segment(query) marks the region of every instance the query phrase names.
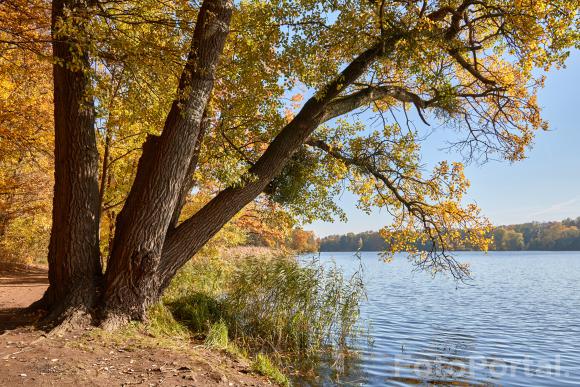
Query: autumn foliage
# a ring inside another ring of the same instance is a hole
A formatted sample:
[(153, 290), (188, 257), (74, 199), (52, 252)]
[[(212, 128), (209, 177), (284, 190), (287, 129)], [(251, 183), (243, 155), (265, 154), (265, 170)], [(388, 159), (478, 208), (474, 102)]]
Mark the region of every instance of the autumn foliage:
[[(407, 250), (419, 267), (463, 278), (468, 272), (448, 251), (462, 242), (486, 250), (491, 226), (475, 204), (465, 199), (469, 184), (462, 164), (496, 158), (512, 162), (523, 159), (536, 131), (548, 128), (536, 99), (546, 71), (563, 66), (571, 48), (579, 44), (578, 0), (535, 0), (309, 1), (271, 2), (249, 1), (133, 1), (11, 0), (0, 3), (0, 139), (1, 155), (0, 195), (2, 248), (7, 251), (38, 234), (45, 242), (48, 222), (53, 221), (47, 258), (51, 267), (51, 286), (42, 303), (56, 317), (97, 308), (108, 323), (142, 318), (148, 305), (156, 301), (177, 271), (214, 237), (233, 244), (252, 239), (271, 246), (290, 244), (297, 250), (313, 249), (313, 236), (291, 229), (298, 224), (346, 217), (335, 199), (346, 189), (354, 193), (363, 212), (382, 207), (389, 215), (381, 235), (389, 241), (390, 253)], [(425, 168), (421, 156), (427, 124), (452, 129), (454, 157)], [(55, 172), (55, 186), (50, 217), (52, 168)], [(430, 249), (414, 249), (417, 240)]]

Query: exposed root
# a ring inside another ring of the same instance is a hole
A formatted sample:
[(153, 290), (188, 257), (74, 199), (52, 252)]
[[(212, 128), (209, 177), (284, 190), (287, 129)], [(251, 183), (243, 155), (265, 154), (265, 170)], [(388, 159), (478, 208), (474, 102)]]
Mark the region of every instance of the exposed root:
[(106, 331), (113, 331), (118, 329), (127, 324), (131, 321), (130, 317), (124, 314), (108, 312), (98, 326), (102, 329)]
[(68, 332), (71, 332), (78, 329), (83, 329), (91, 325), (93, 320), (91, 313), (83, 308), (66, 311), (63, 315), (62, 313), (57, 320), (47, 321), (47, 327), (49, 327), (52, 322), (52, 326), (47, 335), (48, 336), (61, 336)]
[(80, 291), (74, 292), (63, 300), (54, 303), (46, 316), (39, 322), (38, 327), (48, 332), (48, 336), (58, 335), (62, 335), (67, 332), (82, 328), (86, 328), (94, 323), (93, 313), (94, 314), (95, 295), (89, 292), (84, 292)]

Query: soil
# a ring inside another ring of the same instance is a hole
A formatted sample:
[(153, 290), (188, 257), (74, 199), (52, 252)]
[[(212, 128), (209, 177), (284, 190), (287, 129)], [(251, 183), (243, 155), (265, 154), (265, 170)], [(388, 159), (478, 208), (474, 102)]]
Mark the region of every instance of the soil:
[(48, 284), (46, 268), (39, 266), (6, 265), (0, 262), (0, 386), (131, 386), (267, 386), (272, 384), (265, 378), (251, 373), (250, 365), (244, 360), (233, 357), (224, 352), (212, 350), (193, 342), (185, 349), (166, 348), (158, 344), (148, 345), (134, 337), (125, 339), (105, 340), (91, 328), (67, 333), (63, 335), (48, 334), (33, 327), (39, 316), (25, 313), (25, 308), (41, 297)]

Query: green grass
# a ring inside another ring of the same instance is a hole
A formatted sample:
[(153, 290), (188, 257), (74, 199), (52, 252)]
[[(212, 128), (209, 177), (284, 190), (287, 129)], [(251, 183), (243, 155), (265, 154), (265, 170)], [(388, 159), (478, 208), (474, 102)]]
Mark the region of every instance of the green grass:
[(148, 318), (147, 331), (154, 336), (159, 337), (168, 337), (186, 339), (189, 337), (189, 331), (183, 324), (175, 320), (175, 319), (169, 308), (161, 303), (157, 303), (148, 310)]
[(223, 320), (218, 321), (220, 322), (215, 323), (210, 327), (205, 340), (205, 344), (210, 347), (214, 348), (223, 349), (227, 349), (229, 344), (228, 332), (228, 328)]
[(290, 382), (286, 375), (285, 376), (276, 365), (272, 362), (268, 356), (261, 353), (259, 353), (255, 358), (252, 364), (252, 370), (255, 372), (267, 377), (276, 383), (282, 386), (290, 386)]
[(166, 299), (165, 303), (171, 311), (174, 317), (187, 327), (192, 332), (205, 335), (212, 324), (221, 320), (225, 312), (223, 304), (212, 296), (202, 292), (192, 291), (191, 294), (185, 294), (173, 299)]

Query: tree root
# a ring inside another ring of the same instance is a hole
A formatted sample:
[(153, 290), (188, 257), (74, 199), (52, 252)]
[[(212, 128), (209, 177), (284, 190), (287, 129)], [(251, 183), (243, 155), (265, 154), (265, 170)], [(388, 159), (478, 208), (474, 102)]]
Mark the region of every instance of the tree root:
[(34, 302), (25, 309), (24, 313), (28, 314), (45, 313), (50, 309), (50, 303), (48, 299), (49, 298), (47, 294), (47, 290), (40, 299)]
[(77, 329), (83, 329), (94, 324), (94, 317), (95, 295), (90, 292), (84, 292), (79, 289), (78, 292), (73, 292), (63, 300), (57, 303), (53, 303), (50, 308), (47, 315), (42, 318), (37, 325), (37, 327), (48, 332), (47, 336), (61, 335)]
[(60, 336), (78, 329), (83, 329), (92, 325), (93, 325), (93, 317), (91, 313), (83, 308), (67, 311), (59, 316), (57, 320), (46, 320), (46, 328), (51, 327), (47, 334), (48, 337), (56, 336)]
[(129, 323), (131, 319), (128, 315), (120, 313), (108, 312), (100, 322), (99, 327), (104, 330), (110, 332), (116, 330), (125, 325)]

